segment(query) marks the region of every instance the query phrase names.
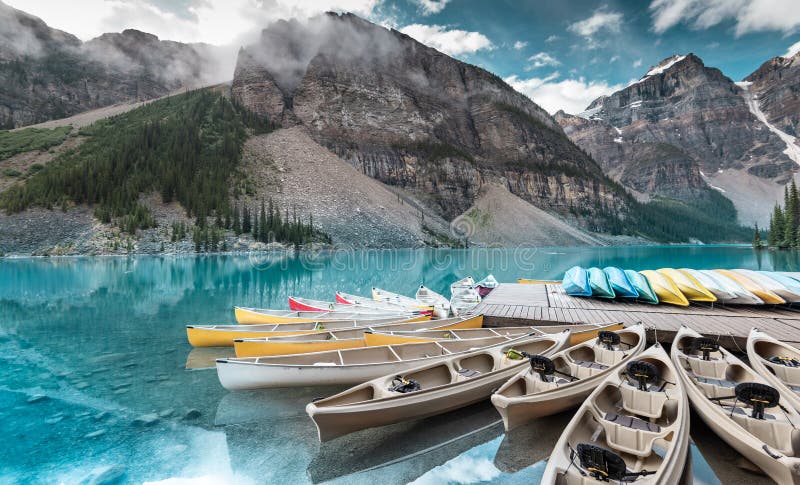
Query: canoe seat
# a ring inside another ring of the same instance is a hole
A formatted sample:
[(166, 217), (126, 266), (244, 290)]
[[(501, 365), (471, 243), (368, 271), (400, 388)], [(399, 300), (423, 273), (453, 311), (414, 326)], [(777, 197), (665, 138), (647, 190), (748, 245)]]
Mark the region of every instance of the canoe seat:
[(698, 382), (715, 386), (727, 388), (735, 388), (737, 383), (731, 381), (714, 378), (699, 376), (695, 375), (694, 377)]
[(478, 371), (471, 369), (462, 368), (457, 370), (457, 371), (461, 376), (466, 377), (473, 377), (482, 373)]
[[(751, 411), (747, 408), (736, 406), (737, 407), (724, 406), (723, 408), (726, 412), (744, 416), (749, 417), (751, 416)], [(776, 419), (774, 415), (765, 412), (764, 416), (765, 420), (774, 420)]]
[(576, 360), (575, 363), (576, 364), (582, 367), (593, 369), (602, 370), (608, 369), (608, 366), (595, 362)]
[(618, 425), (631, 429), (657, 433), (661, 432), (661, 427), (657, 424), (649, 422), (633, 416), (621, 415), (614, 413), (606, 413), (605, 419)]

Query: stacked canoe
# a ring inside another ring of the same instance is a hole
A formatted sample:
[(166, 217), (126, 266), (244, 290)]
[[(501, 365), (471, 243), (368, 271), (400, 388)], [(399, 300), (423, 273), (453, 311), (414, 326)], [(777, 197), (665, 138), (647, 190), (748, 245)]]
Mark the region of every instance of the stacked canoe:
[(800, 275), (775, 272), (743, 269), (723, 269), (705, 270), (665, 268), (639, 271), (614, 267), (596, 268), (575, 266), (566, 271), (562, 283), (563, 291), (572, 296), (618, 299), (654, 304), (663, 303), (687, 307), (691, 302), (742, 305), (786, 304), (800, 302)]

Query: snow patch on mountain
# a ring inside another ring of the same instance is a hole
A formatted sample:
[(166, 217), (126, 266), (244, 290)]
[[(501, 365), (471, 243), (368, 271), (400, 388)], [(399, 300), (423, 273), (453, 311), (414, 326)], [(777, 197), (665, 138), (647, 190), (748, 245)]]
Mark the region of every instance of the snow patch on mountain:
[(736, 85), (742, 88), (742, 94), (751, 113), (786, 144), (786, 149), (782, 152), (800, 166), (800, 146), (797, 145), (795, 137), (784, 132), (773, 125), (768, 121), (765, 115), (760, 108), (757, 97), (750, 89), (751, 82), (737, 82)]

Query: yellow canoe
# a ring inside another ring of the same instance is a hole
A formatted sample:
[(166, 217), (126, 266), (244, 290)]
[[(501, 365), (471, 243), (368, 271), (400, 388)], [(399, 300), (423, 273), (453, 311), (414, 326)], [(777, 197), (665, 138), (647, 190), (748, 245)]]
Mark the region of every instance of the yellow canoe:
[[(392, 326), (381, 326), (379, 327), (364, 327), (338, 331), (319, 332), (315, 334), (299, 335), (291, 337), (263, 338), (242, 338), (234, 340), (234, 349), (237, 357), (250, 357), (271, 356), (338, 350), (361, 347), (365, 347), (364, 334), (368, 331), (385, 331), (414, 330), (406, 327)], [(481, 328), (483, 321), (483, 315), (466, 318), (454, 318), (428, 322), (432, 324), (428, 329), (441, 331), (455, 329)]]
[(683, 294), (689, 301), (706, 302), (716, 302), (717, 298), (711, 291), (706, 288), (695, 278), (689, 274), (673, 268), (663, 268), (656, 271), (672, 280)]
[(688, 306), (689, 302), (686, 297), (681, 291), (672, 279), (665, 275), (656, 271), (650, 270), (639, 271), (647, 280), (661, 303), (666, 303), (681, 306)]
[(401, 319), (393, 317), (380, 319), (313, 322), (251, 325), (187, 325), (186, 330), (189, 343), (194, 347), (232, 347), (234, 339), (249, 338), (260, 338), (290, 336), (319, 333), (331, 330), (342, 330), (355, 328), (394, 324), (403, 325), (419, 325), (405, 328), (409, 330), (422, 329), (430, 329), (439, 324), (439, 322), (428, 320), (420, 320), (416, 317)]
[(518, 278), (517, 281), (518, 284), (561, 284), (561, 280), (540, 280), (534, 279)]
[(323, 321), (342, 320), (394, 318), (402, 319), (412, 315), (420, 321), (430, 319), (432, 315), (420, 315), (419, 312), (397, 313), (363, 309), (359, 311), (332, 311), (324, 312), (302, 311), (276, 310), (235, 307), (234, 311), (236, 320), (240, 324), (272, 324), (295, 323), (310, 323)]
[(733, 280), (758, 297), (766, 304), (783, 304), (787, 302), (775, 293), (765, 288), (742, 274), (728, 270), (720, 269), (713, 270), (714, 271)]
[(478, 329), (410, 331), (387, 331), (380, 329), (364, 334), (365, 346), (377, 346), (448, 340), (463, 340), (501, 336), (521, 336), (527, 334), (550, 334), (559, 333), (566, 329), (571, 330), (570, 345), (575, 345), (596, 337), (597, 332), (604, 330), (613, 331), (620, 330), (624, 327), (622, 323), (612, 323), (610, 324), (593, 324), (549, 325), (512, 327), (482, 328)]

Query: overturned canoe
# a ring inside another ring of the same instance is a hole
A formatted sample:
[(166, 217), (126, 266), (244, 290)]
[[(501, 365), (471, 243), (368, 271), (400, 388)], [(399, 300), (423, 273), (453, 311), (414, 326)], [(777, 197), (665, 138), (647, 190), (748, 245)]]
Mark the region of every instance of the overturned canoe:
[(579, 266), (574, 266), (565, 272), (564, 276), (561, 283), (562, 287), (567, 294), (573, 296), (583, 296), (587, 297), (592, 296), (592, 290), (589, 279), (589, 274), (587, 270)]
[(445, 331), (437, 330), (398, 331), (378, 329), (364, 333), (364, 341), (366, 346), (388, 345), (417, 342), (424, 342), (446, 340), (459, 340), (497, 336), (521, 336), (527, 334), (548, 334), (559, 333), (565, 330), (570, 330), (570, 345), (575, 345), (597, 337), (598, 332), (605, 330), (610, 331), (620, 330), (624, 327), (622, 323), (611, 323), (609, 324), (586, 324), (552, 325), (464, 329), (449, 330)]
[(646, 277), (645, 277), (639, 272), (632, 270), (625, 270), (625, 273), (629, 280), (636, 290), (638, 294), (637, 300), (643, 302), (651, 304), (658, 304), (658, 297), (651, 287)]
[(639, 272), (646, 277), (651, 287), (661, 303), (666, 303), (681, 306), (688, 306), (689, 302), (682, 292), (672, 280), (672, 279), (665, 275), (656, 271), (648, 270)]
[[(283, 355), (365, 347), (364, 332), (380, 330), (380, 325), (372, 327), (361, 327), (342, 330), (335, 330), (291, 336), (278, 336), (266, 338), (236, 338), (233, 343), (236, 357), (247, 357)], [(481, 328), (483, 321), (483, 316), (479, 315), (467, 318), (457, 317), (447, 319), (426, 321), (413, 324), (416, 328), (406, 328), (392, 325), (388, 330), (414, 330), (435, 329), (440, 331), (456, 329)]]
[(235, 339), (248, 338), (264, 338), (319, 333), (334, 329), (339, 330), (358, 328), (371, 328), (375, 326), (396, 324), (401, 325), (412, 324), (405, 329), (428, 329), (440, 325), (440, 322), (433, 322), (428, 319), (421, 320), (417, 317), (400, 318), (392, 317), (390, 318), (355, 320), (339, 320), (315, 322), (251, 325), (187, 325), (186, 330), (189, 343), (195, 347), (232, 347)]
[(777, 295), (784, 300), (791, 303), (800, 302), (800, 294), (793, 290), (796, 285), (788, 287), (781, 283), (776, 279), (768, 276), (762, 272), (744, 269), (734, 269), (733, 272), (737, 274), (745, 276), (767, 290)]
[(780, 391), (782, 395), (796, 410), (800, 411), (800, 350), (790, 345), (780, 341), (754, 327), (749, 334), (746, 348), (749, 361), (753, 369), (771, 385)]
[(417, 302), (418, 300), (421, 304), (430, 305), (433, 309), (433, 313), (436, 318), (447, 318), (450, 313), (450, 303), (447, 298), (440, 294), (421, 284), (415, 295)]
[(800, 443), (797, 438), (797, 431), (800, 426), (800, 415), (780, 393), (750, 367), (729, 352), (718, 345), (715, 339), (705, 337), (683, 325), (677, 333), (671, 349), (671, 357), (694, 410), (717, 435), (779, 484), (800, 484)]
[(649, 484), (676, 484), (680, 482), (687, 456), (689, 444), (690, 416), (686, 393), (670, 358), (660, 345), (656, 344), (608, 375), (579, 408), (561, 436), (547, 462), (541, 484), (578, 484), (603, 482)]
[(736, 294), (728, 289), (729, 285), (720, 284), (717, 279), (713, 278), (707, 274), (700, 271), (688, 268), (683, 268), (678, 270), (677, 270), (685, 276), (685, 277), (693, 279), (714, 295), (717, 300), (722, 303), (734, 303), (737, 298)]
[(605, 267), (603, 269), (612, 288), (616, 296), (622, 298), (638, 298), (638, 292), (629, 280), (624, 270), (617, 267)]
[(479, 281), (475, 284), (475, 288), (478, 292), (480, 297), (483, 298), (496, 288), (499, 284), (492, 274), (489, 274), (483, 279)]
[(794, 278), (784, 275), (780, 273), (769, 271), (758, 271), (758, 273), (770, 278), (776, 281), (788, 289), (795, 294), (800, 294), (800, 282)]
[(614, 298), (616, 296), (612, 287), (608, 280), (606, 273), (600, 268), (593, 267), (588, 269), (589, 281), (593, 297), (606, 298)]
[[(534, 362), (531, 368), (525, 369), (507, 381), (492, 397), (492, 402), (502, 417), (506, 430), (511, 430), (531, 420), (561, 412), (581, 404), (592, 391), (610, 374), (620, 369), (644, 349), (646, 338), (644, 325), (638, 324), (616, 332), (602, 332), (594, 339), (561, 351), (549, 358), (542, 358), (540, 363)], [(551, 371), (543, 374), (537, 371), (539, 363)]]
[[(330, 397), (307, 404), (306, 411), (317, 427), (320, 441), (326, 441), (362, 429), (430, 416), (453, 410), (488, 398), (494, 389), (529, 363), (527, 355), (550, 355), (568, 345), (569, 331), (560, 334), (519, 338), (489, 348), (453, 355), (439, 361), (376, 378)], [(438, 342), (427, 344), (405, 344), (405, 346), (420, 345), (446, 345)]]
[(782, 304), (787, 302), (778, 295), (761, 285), (744, 274), (724, 269), (716, 269), (715, 272), (734, 281), (761, 300), (766, 304)]
[(713, 270), (700, 270), (696, 272), (705, 276), (714, 281), (719, 288), (728, 293), (734, 294), (735, 298), (729, 303), (740, 304), (763, 305), (763, 301), (736, 281), (720, 273)]
[(716, 296), (712, 293), (693, 277), (686, 273), (673, 268), (662, 268), (657, 270), (658, 272), (672, 280), (683, 294), (689, 301), (702, 302), (716, 302)]
[[(405, 312), (391, 312), (366, 309), (356, 309), (348, 311), (330, 311), (324, 312), (314, 311), (310, 312), (262, 309), (239, 307), (235, 307), (235, 315), (238, 323), (247, 325), (256, 324), (308, 323), (325, 321), (342, 320), (391, 318), (406, 318), (409, 314)], [(423, 314), (416, 317), (422, 320), (428, 319), (432, 316)]]

